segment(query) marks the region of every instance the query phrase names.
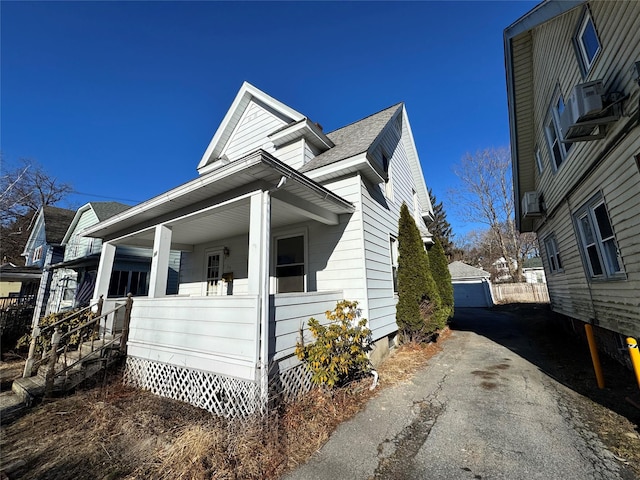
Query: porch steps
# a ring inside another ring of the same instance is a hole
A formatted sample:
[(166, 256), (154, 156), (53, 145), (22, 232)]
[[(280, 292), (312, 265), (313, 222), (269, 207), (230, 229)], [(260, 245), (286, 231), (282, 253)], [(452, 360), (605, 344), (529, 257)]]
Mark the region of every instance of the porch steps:
[[(58, 360), (55, 369), (59, 376), (55, 377), (51, 396), (59, 396), (77, 387), (85, 381), (93, 377), (118, 361), (121, 357), (119, 353), (119, 344), (115, 343), (91, 352), (90, 341), (80, 347), (84, 358), (76, 364), (72, 365), (78, 358), (80, 351), (68, 352), (66, 361), (69, 367), (65, 367), (65, 360), (63, 354)], [(44, 398), (46, 387), (46, 377), (47, 365), (42, 365), (35, 376), (16, 379), (12, 385), (12, 392), (16, 399), (6, 399), (8, 407), (15, 403), (27, 408), (37, 403)], [(11, 410), (5, 411), (4, 404), (0, 403), (0, 422), (5, 423), (5, 414), (9, 414)], [(14, 406), (13, 409), (19, 410), (19, 406)]]

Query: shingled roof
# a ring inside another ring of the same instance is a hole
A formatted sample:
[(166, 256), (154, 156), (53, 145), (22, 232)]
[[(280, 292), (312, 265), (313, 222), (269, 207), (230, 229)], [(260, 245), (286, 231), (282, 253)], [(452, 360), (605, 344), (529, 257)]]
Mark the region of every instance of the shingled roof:
[(489, 278), (491, 274), (482, 269), (474, 267), (463, 262), (459, 261), (454, 261), (448, 265), (449, 271), (451, 275), (452, 280), (467, 278), (467, 279), (472, 278)]
[(117, 202), (89, 202), (100, 222), (114, 216), (132, 207), (118, 202)]
[(396, 112), (404, 106), (402, 102), (327, 134), (327, 136), (336, 146), (315, 157), (298, 170), (301, 172), (307, 172), (357, 155), (366, 152), (373, 142)]
[(75, 215), (75, 211), (67, 209), (51, 206), (45, 206), (43, 209), (45, 228), (46, 241), (50, 244), (60, 244), (64, 238), (65, 234)]

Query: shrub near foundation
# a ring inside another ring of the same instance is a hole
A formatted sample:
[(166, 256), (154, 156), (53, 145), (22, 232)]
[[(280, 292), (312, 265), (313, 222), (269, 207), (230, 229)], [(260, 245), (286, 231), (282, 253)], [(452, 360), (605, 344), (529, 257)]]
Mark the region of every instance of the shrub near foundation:
[(311, 318), (308, 323), (310, 331), (315, 340), (311, 343), (305, 344), (302, 331), (301, 340), (297, 344), (295, 354), (301, 359), (312, 374), (312, 380), (314, 384), (331, 388), (342, 385), (348, 381), (357, 378), (370, 371), (371, 367), (367, 354), (369, 350), (369, 340), (371, 332), (366, 326), (368, 321), (364, 318), (358, 319), (357, 302), (344, 300), (337, 303), (334, 311), (327, 311), (325, 314), (330, 323), (323, 326), (316, 318)]

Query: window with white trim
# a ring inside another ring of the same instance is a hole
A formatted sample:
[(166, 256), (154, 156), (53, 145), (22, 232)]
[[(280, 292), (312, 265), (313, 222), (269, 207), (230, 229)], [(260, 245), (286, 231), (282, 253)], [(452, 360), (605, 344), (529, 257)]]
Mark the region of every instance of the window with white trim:
[(554, 96), (554, 100), (549, 109), (545, 123), (545, 134), (549, 150), (552, 165), (555, 171), (559, 168), (566, 158), (571, 147), (572, 143), (562, 143), (561, 138), (560, 117), (565, 108), (564, 98), (558, 90)]
[(33, 253), (32, 262), (34, 263), (38, 261), (42, 258), (43, 250), (43, 246), (41, 245), (35, 249)]
[(399, 254), (398, 249), (398, 242), (396, 237), (390, 236), (390, 259), (392, 275), (393, 288), (393, 292), (397, 294), (398, 292), (398, 258)]
[(579, 244), (590, 278), (595, 279), (602, 279), (619, 278), (624, 275), (621, 259), (614, 233), (604, 201), (601, 195), (597, 195), (585, 205), (574, 215), (579, 235)]
[(306, 273), (305, 260), (305, 239), (304, 235), (297, 235), (285, 237), (276, 238), (276, 265), (275, 269), (276, 285), (276, 293), (305, 292), (305, 277)]
[(594, 63), (601, 50), (601, 46), (595, 26), (589, 10), (586, 9), (581, 19), (574, 37), (574, 44), (583, 77), (586, 77)]
[(555, 235), (551, 234), (544, 239), (544, 246), (551, 274), (556, 273), (563, 271), (562, 261), (561, 260), (555, 237)]
[(384, 192), (386, 199), (393, 200), (392, 172), (392, 168), (390, 162), (390, 160), (383, 150), (382, 155), (383, 170), (387, 174), (387, 178), (384, 184)]

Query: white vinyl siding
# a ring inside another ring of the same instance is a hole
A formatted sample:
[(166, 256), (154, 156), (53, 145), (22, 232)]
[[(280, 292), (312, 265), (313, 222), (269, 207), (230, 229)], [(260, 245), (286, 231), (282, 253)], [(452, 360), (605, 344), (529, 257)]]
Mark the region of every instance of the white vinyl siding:
[(397, 298), (393, 294), (392, 262), (389, 241), (390, 235), (397, 236), (400, 207), (403, 202), (412, 210), (414, 203), (413, 192), (417, 190), (410, 167), (407, 152), (396, 128), (392, 122), (383, 132), (380, 141), (381, 150), (389, 154), (389, 161), (393, 170), (393, 199), (386, 198), (383, 189), (368, 185), (364, 179), (362, 188), (365, 265), (365, 275), (367, 279), (367, 312), (373, 339), (376, 340), (392, 333), (398, 329), (395, 319)]
[(254, 296), (215, 296), (217, 297), (188, 298), (170, 297), (149, 299), (139, 298), (134, 300), (128, 346), (128, 356), (175, 365), (185, 368), (214, 372), (252, 381), (255, 380), (255, 367), (257, 360), (257, 344), (259, 336), (257, 332), (256, 320), (258, 312), (258, 299)]
[[(224, 149), (222, 153), (226, 155), (231, 161), (242, 157), (260, 148), (264, 148), (269, 141), (267, 136), (285, 125), (285, 121), (265, 106), (260, 105), (254, 100), (248, 106)], [(266, 150), (273, 154), (273, 148), (267, 148)]]

